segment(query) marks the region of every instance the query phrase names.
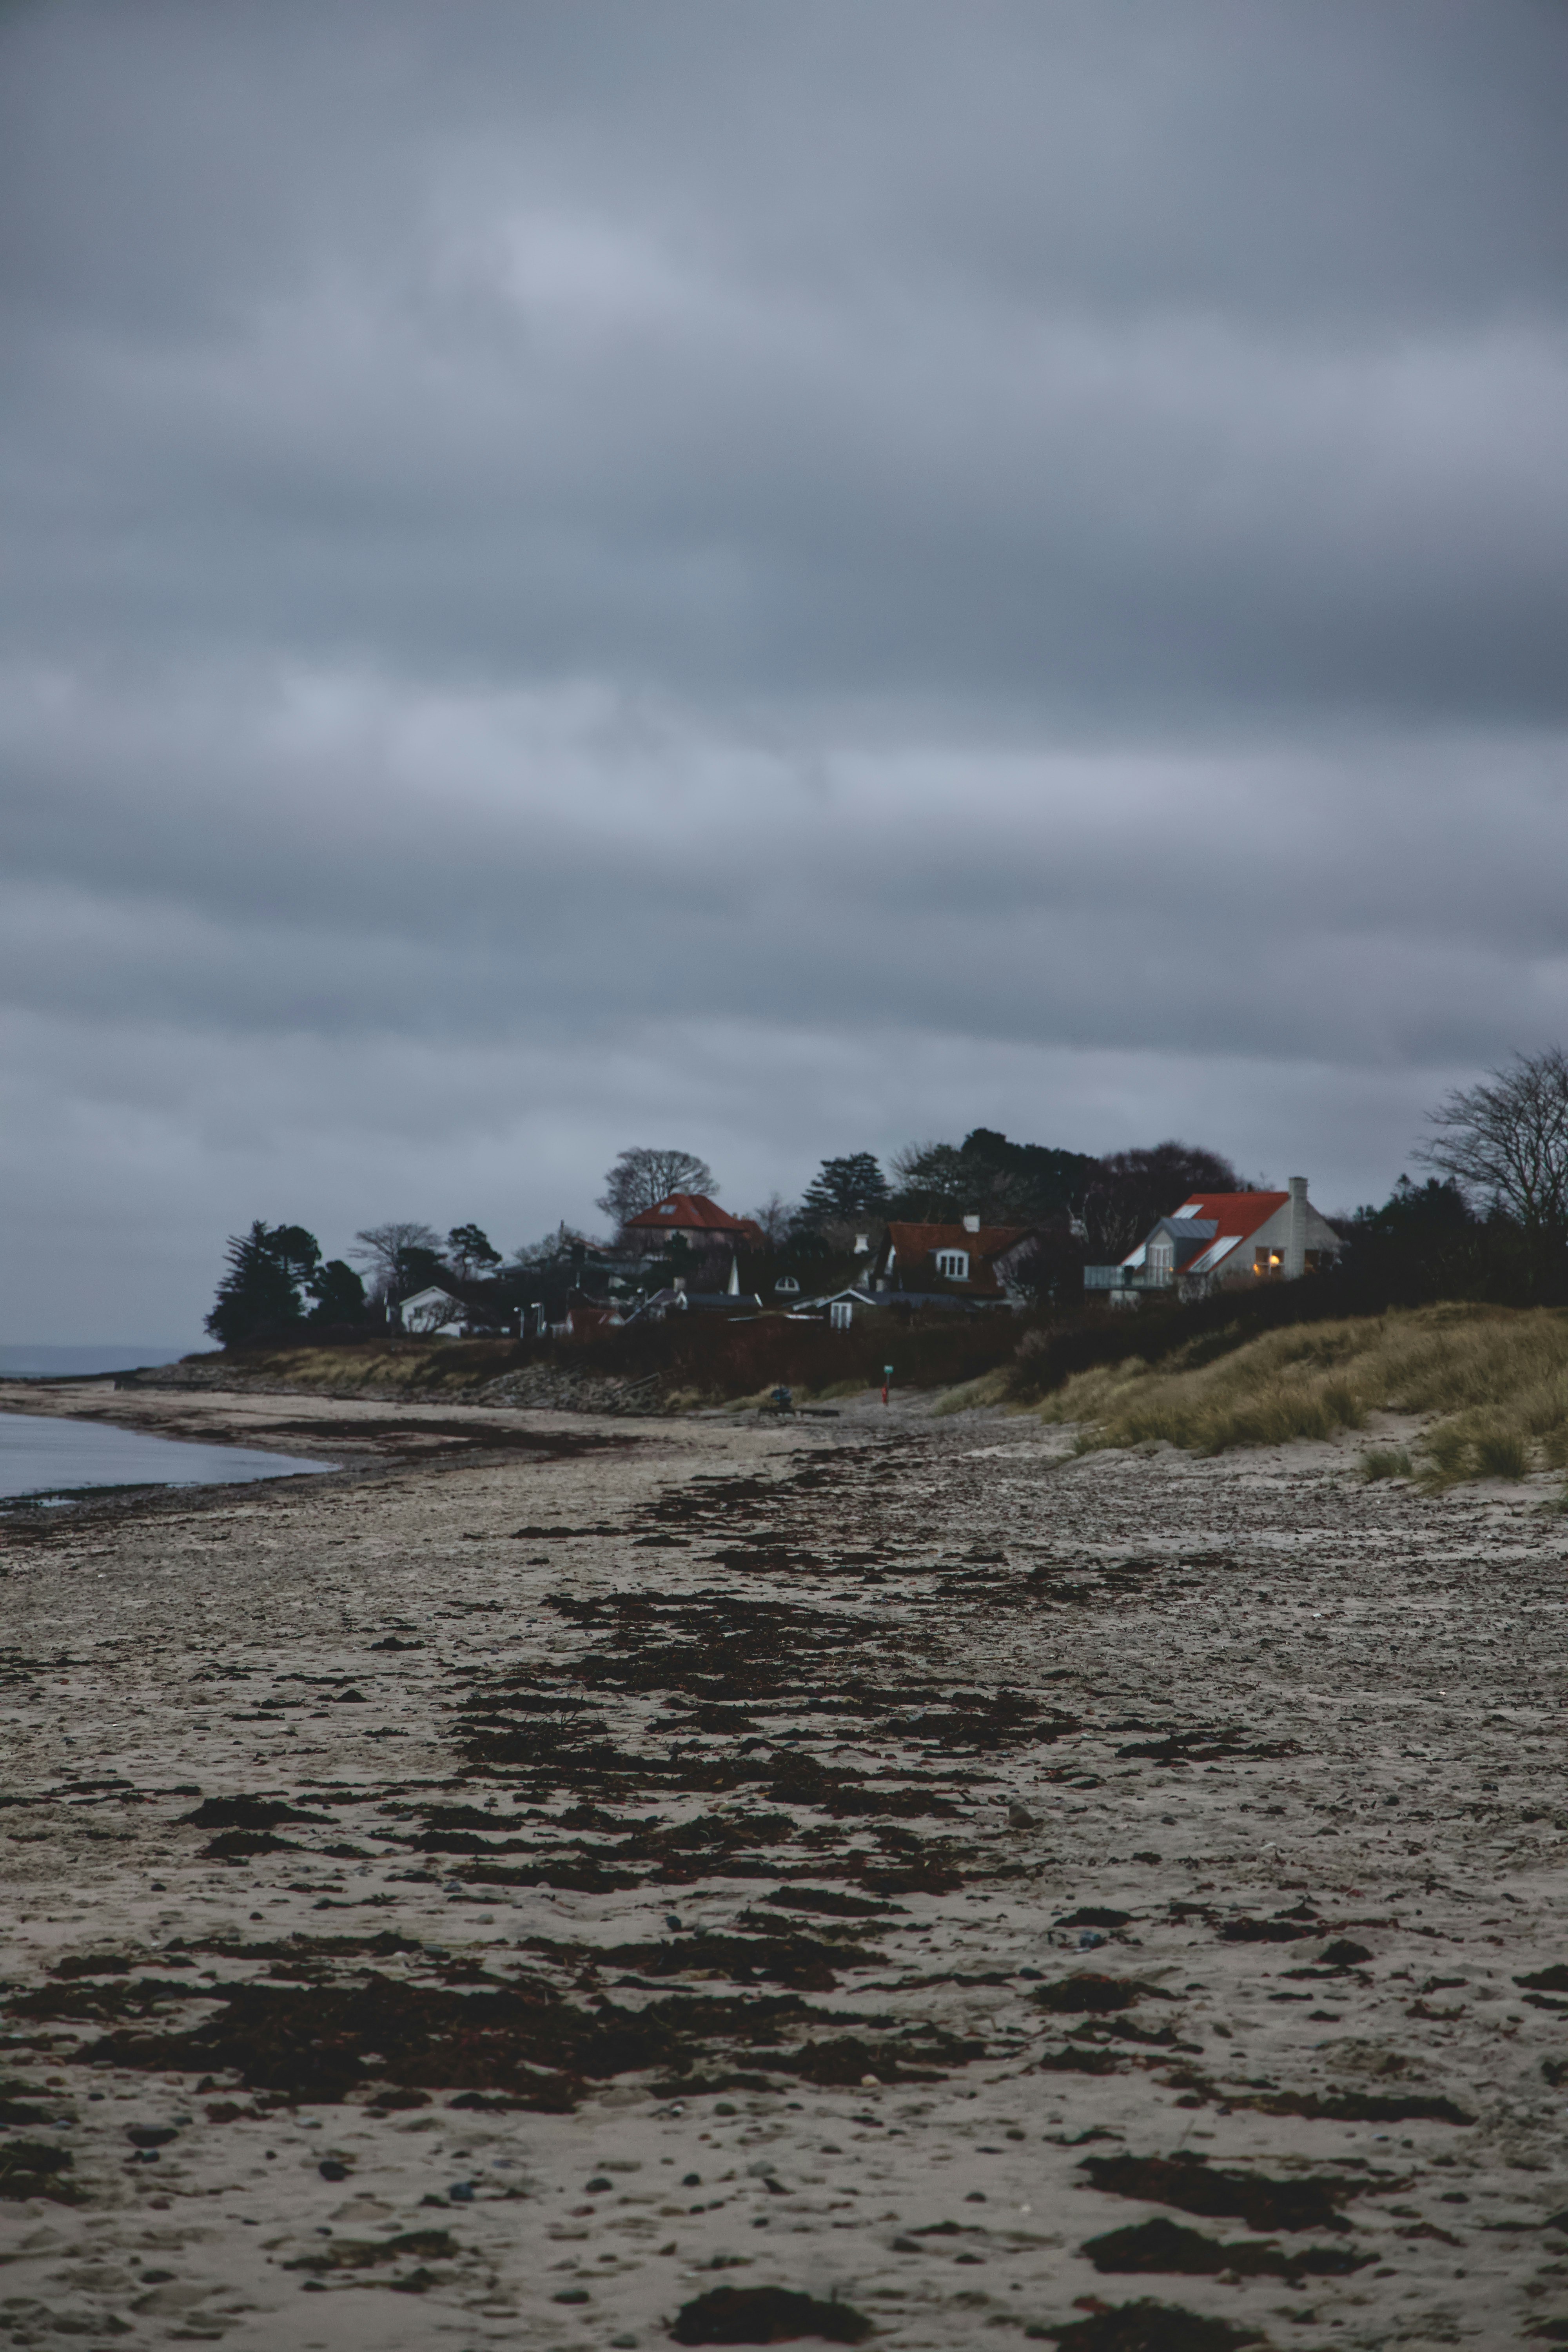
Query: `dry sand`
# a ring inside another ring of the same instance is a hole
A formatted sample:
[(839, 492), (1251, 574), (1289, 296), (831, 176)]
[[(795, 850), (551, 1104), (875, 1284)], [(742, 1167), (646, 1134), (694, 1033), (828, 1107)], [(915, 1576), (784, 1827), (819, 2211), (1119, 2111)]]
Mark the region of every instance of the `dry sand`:
[[(658, 2345), (683, 2306), (719, 2288), (787, 2287), (852, 2305), (900, 2352), (1068, 2329), (1068, 2347), (1411, 2347), (1568, 2341), (1567, 1932), (1560, 1749), (1567, 1528), (1533, 1488), (1363, 1486), (1351, 1444), (1224, 1457), (1087, 1455), (1029, 1422), (873, 1410), (786, 1428), (69, 1388), (0, 1391), (0, 1409), (58, 1410), (330, 1456), (334, 1476), (4, 1515), (6, 1910), (0, 2334), (21, 2345), (220, 2341), (237, 2352)], [(1146, 2297), (1237, 2331), (1170, 2321), (1137, 2336), (1110, 2314)]]

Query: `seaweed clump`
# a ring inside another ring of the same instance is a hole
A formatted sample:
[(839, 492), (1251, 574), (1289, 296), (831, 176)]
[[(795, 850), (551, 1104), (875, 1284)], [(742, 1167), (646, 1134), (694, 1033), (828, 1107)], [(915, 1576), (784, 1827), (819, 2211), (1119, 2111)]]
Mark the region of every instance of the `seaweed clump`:
[(1215, 2276), (1225, 2271), (1241, 2277), (1275, 2276), (1295, 2284), (1306, 2276), (1342, 2275), (1363, 2266), (1372, 2256), (1359, 2256), (1341, 2245), (1285, 2249), (1272, 2242), (1220, 2242), (1162, 2216), (1106, 2233), (1089, 2240), (1081, 2249), (1100, 2273), (1164, 2273)]
[(674, 2341), (684, 2346), (720, 2345), (771, 2345), (812, 2336), (836, 2343), (859, 2344), (873, 2332), (870, 2321), (848, 2305), (776, 2286), (751, 2288), (718, 2287), (682, 2306), (669, 2332)]
[(1060, 2352), (1230, 2352), (1264, 2340), (1260, 2330), (1235, 2326), (1225, 2321), (1205, 2317), (1176, 2306), (1142, 2300), (1059, 2326), (1037, 2326), (1026, 2331), (1031, 2336), (1054, 2337)]
[(1208, 2219), (1238, 2219), (1258, 2231), (1326, 2230), (1343, 2232), (1352, 2226), (1338, 2205), (1372, 2183), (1357, 2183), (1337, 2176), (1305, 2176), (1280, 2181), (1261, 2175), (1211, 2168), (1202, 2157), (1166, 2158), (1125, 2154), (1083, 2160), (1092, 2186), (1102, 2192), (1169, 2206)]

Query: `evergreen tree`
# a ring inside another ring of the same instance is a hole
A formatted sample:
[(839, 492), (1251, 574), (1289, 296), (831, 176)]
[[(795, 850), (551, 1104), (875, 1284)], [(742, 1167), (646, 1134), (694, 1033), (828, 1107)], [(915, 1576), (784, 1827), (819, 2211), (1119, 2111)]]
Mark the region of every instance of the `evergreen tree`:
[(1054, 1225), (1078, 1213), (1089, 1185), (1100, 1176), (1101, 1164), (1092, 1157), (1058, 1149), (1013, 1142), (1000, 1132), (981, 1128), (971, 1131), (961, 1145), (939, 1142), (910, 1147), (892, 1160), (898, 1187), (894, 1213), (920, 1222), (950, 1222), (965, 1213), (977, 1213), (986, 1225)]
[(484, 1276), (501, 1264), (501, 1254), (493, 1247), (486, 1233), (474, 1223), (451, 1228), (447, 1237), (447, 1261), (454, 1272), (464, 1280)]
[(258, 1219), (245, 1235), (230, 1236), (226, 1251), (227, 1265), (205, 1327), (226, 1349), (298, 1325), (303, 1319), (300, 1283), (313, 1276), (321, 1258), (319, 1243), (300, 1226), (269, 1226)]
[(889, 1186), (876, 1156), (867, 1150), (854, 1154), (825, 1160), (803, 1198), (799, 1214), (801, 1225), (815, 1230), (827, 1223), (880, 1215), (889, 1199)]
[(342, 1260), (329, 1260), (318, 1267), (306, 1286), (313, 1302), (308, 1319), (310, 1323), (324, 1326), (355, 1325), (365, 1320), (366, 1302), (364, 1285), (359, 1274)]

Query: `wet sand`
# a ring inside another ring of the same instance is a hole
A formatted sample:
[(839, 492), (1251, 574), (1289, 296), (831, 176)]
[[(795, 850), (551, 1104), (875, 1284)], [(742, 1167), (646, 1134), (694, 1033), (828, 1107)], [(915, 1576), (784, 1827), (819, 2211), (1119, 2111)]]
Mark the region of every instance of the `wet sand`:
[[(788, 1427), (112, 1391), (0, 1389), (0, 1409), (56, 1410), (342, 1461), (331, 1477), (0, 1514), (6, 1766), (0, 1818), (11, 1923), (3, 1997), (0, 2319), (14, 2344), (224, 2342), (236, 2350), (658, 2345), (683, 2308), (718, 2290), (781, 2287), (846, 2304), (909, 2351), (1066, 2329), (1068, 2352), (1133, 2343), (1116, 2311), (1144, 2297), (1280, 2347), (1514, 2345), (1567, 2318), (1568, 1818), (1560, 1782), (1566, 1523), (1535, 1484), (1426, 1496), (1358, 1481), (1352, 1444), (1221, 1458), (1071, 1454), (1063, 1433), (988, 1415), (933, 1423), (919, 1405)], [(1139, 2342), (1218, 2347), (1174, 2318)]]

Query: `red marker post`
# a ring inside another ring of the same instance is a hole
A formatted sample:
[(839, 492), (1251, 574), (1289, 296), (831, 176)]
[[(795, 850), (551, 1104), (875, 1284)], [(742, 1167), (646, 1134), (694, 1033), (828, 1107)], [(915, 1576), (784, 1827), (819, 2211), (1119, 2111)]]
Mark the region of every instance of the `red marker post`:
[(889, 1392), (894, 1369), (890, 1364), (884, 1367), (884, 1379), (881, 1395), (882, 1403), (886, 1408), (889, 1400)]

